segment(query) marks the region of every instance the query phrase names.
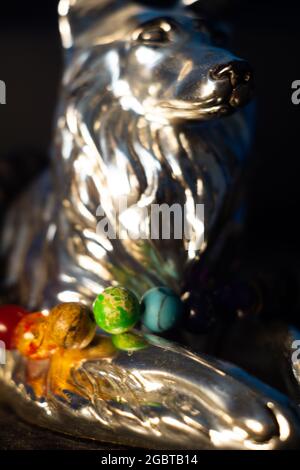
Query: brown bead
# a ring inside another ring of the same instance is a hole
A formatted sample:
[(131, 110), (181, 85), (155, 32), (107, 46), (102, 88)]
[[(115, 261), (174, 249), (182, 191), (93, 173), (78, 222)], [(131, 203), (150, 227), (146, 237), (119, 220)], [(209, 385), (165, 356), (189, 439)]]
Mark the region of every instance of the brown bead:
[(68, 303), (63, 303), (58, 305), (51, 310), (47, 319), (47, 328), (45, 334), (45, 341), (50, 344), (54, 344), (58, 347), (69, 349), (70, 348), (84, 348), (91, 342), (95, 334), (96, 326), (92, 312), (86, 305), (79, 303), (72, 302)]

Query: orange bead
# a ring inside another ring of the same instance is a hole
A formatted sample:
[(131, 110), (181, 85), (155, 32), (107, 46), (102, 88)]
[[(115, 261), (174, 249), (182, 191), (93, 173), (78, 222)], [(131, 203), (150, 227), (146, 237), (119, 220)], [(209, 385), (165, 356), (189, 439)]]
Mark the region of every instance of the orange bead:
[(47, 322), (46, 318), (41, 312), (34, 313), (28, 314), (20, 321), (15, 329), (14, 333), (13, 342), (14, 347), (19, 350), (20, 353), (25, 356), (34, 359), (43, 359), (49, 357), (49, 350), (41, 348), (44, 339)]

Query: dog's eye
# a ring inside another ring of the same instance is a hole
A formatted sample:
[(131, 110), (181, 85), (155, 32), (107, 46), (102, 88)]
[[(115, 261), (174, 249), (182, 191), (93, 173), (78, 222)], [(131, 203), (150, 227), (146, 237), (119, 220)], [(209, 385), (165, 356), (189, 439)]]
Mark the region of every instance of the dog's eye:
[(163, 29), (158, 27), (149, 30), (143, 31), (139, 34), (138, 39), (138, 40), (143, 42), (160, 43), (169, 41), (169, 34)]
[(177, 30), (176, 26), (168, 21), (163, 20), (159, 22), (152, 22), (144, 25), (144, 26), (134, 33), (133, 38), (135, 40), (142, 43), (152, 45), (157, 45), (171, 42), (175, 39)]

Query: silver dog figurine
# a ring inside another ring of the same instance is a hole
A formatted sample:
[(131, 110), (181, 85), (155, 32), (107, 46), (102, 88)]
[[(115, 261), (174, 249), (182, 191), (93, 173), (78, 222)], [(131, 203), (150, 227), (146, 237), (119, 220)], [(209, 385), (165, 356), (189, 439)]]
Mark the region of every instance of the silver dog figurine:
[[(153, 285), (168, 285), (180, 294), (186, 271), (210, 246), (210, 234), (222, 212), (228, 194), (233, 191), (250, 139), (246, 110), (232, 113), (248, 101), (252, 82), (251, 73), (246, 63), (214, 45), (204, 21), (179, 2), (175, 9), (161, 10), (115, 0), (61, 0), (59, 6), (61, 35), (66, 54), (66, 64), (59, 108), (52, 171), (43, 175), (7, 216), (2, 246), (8, 260), (6, 288), (13, 288), (16, 301), (29, 308), (46, 311), (59, 302), (78, 301), (89, 303), (104, 288), (114, 283), (120, 283), (140, 294)], [(166, 341), (150, 335), (145, 337), (148, 347), (132, 354), (122, 352), (102, 353), (106, 340), (100, 338), (99, 357), (87, 355), (70, 373), (68, 390), (59, 398), (50, 379), (46, 393), (39, 397), (30, 385), (29, 372), (37, 368), (15, 351), (9, 352), (7, 365), (0, 370), (0, 384), (3, 396), (22, 417), (36, 424), (83, 437), (155, 448), (213, 448), (270, 449), (294, 446), (300, 435), (298, 413), (288, 401), (241, 371), (221, 362), (195, 355)], [(133, 231), (143, 223), (145, 232), (149, 234), (150, 220), (144, 220), (144, 208), (156, 203), (179, 204), (187, 207), (184, 221), (196, 235), (200, 227), (195, 208), (198, 203), (205, 206), (205, 239), (184, 238), (171, 240), (145, 238), (141, 240), (112, 238), (96, 229), (99, 215), (106, 217), (114, 230), (122, 215), (122, 226)], [(122, 196), (127, 197), (128, 207), (121, 213), (118, 208)], [(47, 372), (49, 364), (39, 366)]]
[[(222, 119), (215, 119), (230, 114), (248, 100), (252, 82), (251, 73), (246, 63), (225, 50), (215, 47), (203, 21), (181, 6), (171, 10), (153, 10), (133, 3), (96, 1), (74, 1), (70, 8), (67, 2), (60, 2), (60, 29), (66, 53), (66, 65), (58, 114), (52, 173), (45, 174), (11, 212), (7, 221), (3, 248), (8, 257), (7, 286), (17, 286), (21, 303), (31, 308), (46, 308), (62, 301), (90, 302), (101, 289), (115, 282), (125, 285), (140, 295), (154, 285), (168, 285), (180, 294), (186, 271), (210, 242), (210, 233), (221, 213), (228, 194), (232, 191), (250, 140), (246, 110)], [(155, 204), (179, 204), (184, 210), (184, 225), (195, 237), (165, 240), (150, 238), (150, 217), (145, 217), (145, 211)], [(114, 238), (96, 229), (101, 219), (96, 215), (105, 215), (113, 230), (120, 221), (124, 229), (134, 233), (143, 225), (146, 239)], [(203, 221), (197, 218), (196, 206), (202, 204), (205, 209), (205, 239), (200, 237)], [(119, 213), (120, 198), (126, 198), (127, 208)]]

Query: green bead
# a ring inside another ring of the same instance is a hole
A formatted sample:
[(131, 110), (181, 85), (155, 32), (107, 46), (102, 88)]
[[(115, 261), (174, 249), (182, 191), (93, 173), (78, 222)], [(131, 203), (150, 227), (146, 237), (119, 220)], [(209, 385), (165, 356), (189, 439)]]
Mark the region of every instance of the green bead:
[(116, 349), (131, 352), (143, 349), (145, 349), (148, 345), (144, 338), (138, 335), (131, 332), (126, 332), (128, 333), (124, 333), (112, 336), (112, 342)]
[(155, 287), (146, 292), (143, 297), (141, 302), (142, 316), (142, 322), (151, 332), (160, 333), (169, 330), (177, 324), (183, 315), (183, 304), (178, 296), (170, 289), (166, 287)]
[(139, 319), (140, 315), (140, 308), (138, 299), (132, 292), (122, 287), (109, 287), (102, 292), (95, 300), (93, 306), (93, 310), (96, 322), (99, 327), (110, 334), (121, 334), (131, 329)]

